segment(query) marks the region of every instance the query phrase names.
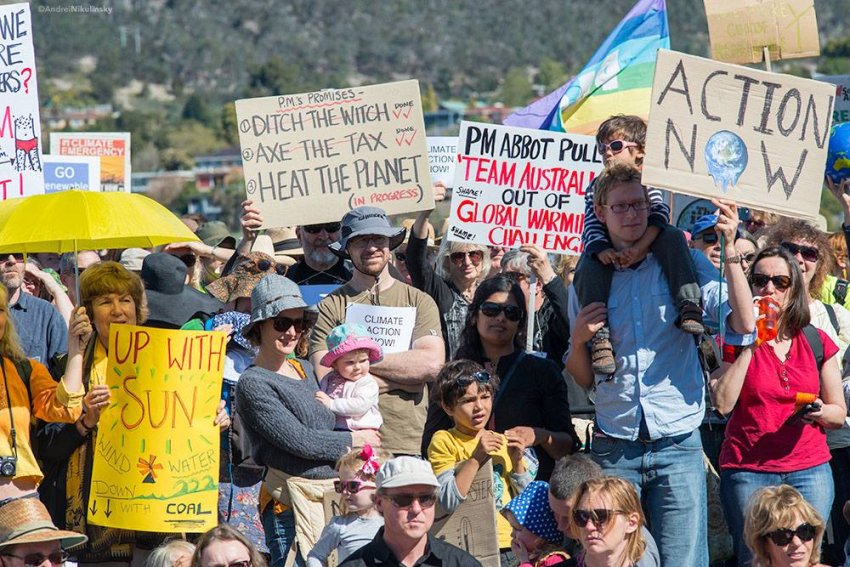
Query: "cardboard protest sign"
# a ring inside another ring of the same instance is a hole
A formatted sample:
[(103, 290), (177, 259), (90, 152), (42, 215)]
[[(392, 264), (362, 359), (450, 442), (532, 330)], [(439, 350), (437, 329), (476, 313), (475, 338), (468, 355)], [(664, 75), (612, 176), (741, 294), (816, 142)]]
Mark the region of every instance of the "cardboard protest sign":
[(72, 156), (57, 156), (49, 154), (43, 156), (44, 174), (44, 185), (45, 193), (52, 193), (71, 190), (100, 191), (100, 160), (96, 157)]
[(500, 563), (498, 538), (496, 528), (496, 513), (495, 498), (493, 494), (493, 473), (492, 462), (488, 461), (477, 473), (465, 500), (450, 514), (438, 506), (435, 515), (435, 520), (430, 532), (434, 536), (458, 547), (468, 552), (481, 562), (484, 567), (499, 567)]
[(827, 82), (835, 85), (836, 91), (836, 97), (833, 112), (833, 123), (850, 122), (850, 75), (816, 76), (812, 77), (817, 80)]
[(416, 307), (394, 307), (357, 304), (349, 304), (346, 310), (346, 323), (363, 325), (373, 340), (383, 349), (384, 353), (391, 353), (407, 351), (411, 348), (412, 336), (416, 320)]
[(266, 227), (300, 225), (338, 221), (352, 208), (364, 205), (379, 206), (389, 214), (412, 212), (433, 207), (424, 124), (418, 81), (410, 81), (236, 101), (236, 106), (247, 195), (262, 212)]
[(462, 122), (458, 145), (459, 152), (451, 204), (449, 240), (514, 248), (531, 243), (551, 252), (576, 255), (581, 253), (581, 235), (584, 224), (584, 191), (602, 168), (602, 160), (593, 137), (589, 136), (466, 122)]
[(654, 81), (652, 102), (646, 140), (647, 153), (644, 162), (642, 179), (644, 184), (705, 198), (722, 197), (734, 200), (739, 204), (791, 216), (815, 218), (818, 213), (827, 152), (835, 87), (826, 83), (722, 63), (667, 50), (659, 52)]
[(102, 191), (131, 191), (131, 180), (130, 133), (104, 133), (100, 132), (68, 133), (50, 133), (50, 152), (55, 155), (99, 157), (100, 163), (101, 176), (100, 183)]
[(33, 42), (33, 30), (29, 3), (0, 6), (0, 200), (44, 193), (38, 87)]
[(713, 59), (733, 63), (758, 63), (764, 60), (763, 48), (768, 46), (771, 60), (819, 56), (819, 39), (814, 4), (814, 0), (704, 0)]
[(453, 137), (436, 137), (432, 136), (427, 138), (431, 179), (434, 184), (441, 180), (448, 187), (452, 187), (454, 177), (456, 161), (458, 139)]
[(220, 398), (226, 341), (225, 333), (169, 330), (114, 324), (110, 328), (107, 380), (111, 395), (109, 407), (101, 414), (96, 441), (87, 521), (97, 525), (134, 530), (164, 532), (202, 532), (217, 525), (217, 507), (219, 464), (219, 428), (214, 423)]

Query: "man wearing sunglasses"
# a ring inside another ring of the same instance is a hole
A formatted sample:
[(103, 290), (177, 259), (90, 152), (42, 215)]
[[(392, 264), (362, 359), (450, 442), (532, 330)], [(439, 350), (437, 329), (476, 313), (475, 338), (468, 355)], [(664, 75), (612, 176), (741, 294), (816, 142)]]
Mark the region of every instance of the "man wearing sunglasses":
[(398, 457), (388, 461), (381, 466), (376, 476), (377, 493), (375, 497), (376, 508), (384, 518), (384, 527), (380, 529), (373, 540), (347, 558), (340, 567), (368, 567), (379, 566), (386, 567), (422, 565), (450, 567), (480, 567), (480, 562), (463, 550), (442, 540), (433, 537), (428, 533), (434, 523), (437, 494), (439, 483), (429, 462), (413, 457)]
[(435, 378), (445, 359), (439, 312), (433, 299), (423, 292), (391, 277), (389, 267), (391, 254), (404, 240), (406, 229), (391, 227), (384, 210), (374, 207), (358, 207), (346, 214), (342, 221), (341, 240), (328, 246), (338, 257), (351, 260), (354, 271), (350, 280), (323, 299), (318, 305), (319, 314), (310, 339), (310, 358), (321, 379), (329, 370), (319, 364), (327, 350), (326, 339), (332, 328), (346, 322), (348, 306), (352, 304), (372, 305), (376, 316), (381, 312), (390, 317), (394, 310), (381, 308), (415, 307), (415, 319), (411, 343), (394, 352), (388, 346), (387, 337), (373, 334), (372, 338), (384, 348), (384, 359), (370, 368), (380, 387), (379, 407), (385, 421), (381, 431), (383, 447), (396, 455), (419, 455), (427, 410), (425, 384)]
[(351, 278), (351, 271), (345, 266), (345, 261), (337, 256), (329, 249), (329, 245), (339, 240), (341, 235), (341, 222), (330, 222), (321, 224), (307, 225), (296, 227), (296, 236), (303, 250), (303, 257), (299, 260), (289, 270), (287, 276), (299, 285), (324, 285), (343, 284)]
[(690, 243), (691, 247), (699, 251), (708, 258), (719, 271), (721, 267), (721, 247), (719, 235), (714, 229), (718, 219), (717, 215), (709, 214), (701, 217), (695, 222), (691, 229), (691, 239)]
[[(581, 308), (575, 290), (570, 290), (571, 345), (565, 365), (580, 386), (595, 391), (596, 427), (591, 446), (592, 457), (607, 473), (625, 478), (635, 485), (644, 502), (651, 533), (658, 544), (663, 565), (708, 566), (707, 531), (707, 498), (700, 428), (705, 412), (705, 382), (694, 337), (675, 326), (675, 300), (658, 261), (652, 253), (635, 257), (629, 265), (614, 273), (607, 305), (597, 302)], [(716, 268), (700, 252), (685, 249), (679, 262), (690, 263), (697, 275), (706, 324), (717, 329), (718, 315), (724, 318), (725, 339), (728, 344), (752, 344), (756, 324), (752, 307), (752, 295), (739, 261), (735, 263), (734, 234), (739, 223), (735, 203), (715, 201), (721, 213), (714, 228), (726, 235), (726, 282), (721, 287)], [(597, 179), (594, 201), (598, 217), (605, 224), (615, 249), (625, 249), (642, 238), (648, 227), (647, 189), (641, 185), (640, 171), (626, 164), (612, 164)], [(614, 374), (594, 374), (589, 343), (606, 319), (611, 329), (611, 337), (617, 358)]]
[(61, 567), (69, 558), (68, 550), (83, 544), (88, 540), (87, 536), (75, 532), (60, 530), (54, 525), (46, 508), (37, 497), (23, 497), (0, 503), (0, 559), (1, 567)]

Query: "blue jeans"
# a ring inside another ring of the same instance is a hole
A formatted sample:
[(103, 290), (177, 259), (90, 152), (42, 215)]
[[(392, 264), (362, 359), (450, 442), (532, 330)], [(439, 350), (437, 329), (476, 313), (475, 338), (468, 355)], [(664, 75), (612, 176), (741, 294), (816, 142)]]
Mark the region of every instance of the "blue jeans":
[[(261, 516), (266, 538), (266, 543), (270, 553), (269, 567), (284, 567), (289, 551), (295, 540), (295, 520), (293, 511), (289, 509), (279, 514), (274, 515), (274, 502), (267, 505)], [(299, 554), (296, 558), (296, 565), (300, 567), (306, 564)]]
[(743, 540), (744, 518), (746, 507), (751, 495), (762, 487), (786, 484), (796, 488), (824, 519), (828, 518), (834, 496), (834, 490), (832, 474), (829, 464), (825, 464), (795, 472), (783, 473), (766, 473), (731, 469), (721, 470), (721, 499), (725, 514), (733, 539), (738, 565), (742, 567), (750, 565), (752, 555)]
[(707, 540), (707, 504), (706, 481), (702, 447), (699, 430), (650, 442), (630, 441), (608, 437), (593, 437), (591, 455), (607, 474), (624, 478), (634, 484), (646, 513), (650, 532), (658, 544), (662, 565), (678, 565), (692, 567), (707, 567), (709, 563)]

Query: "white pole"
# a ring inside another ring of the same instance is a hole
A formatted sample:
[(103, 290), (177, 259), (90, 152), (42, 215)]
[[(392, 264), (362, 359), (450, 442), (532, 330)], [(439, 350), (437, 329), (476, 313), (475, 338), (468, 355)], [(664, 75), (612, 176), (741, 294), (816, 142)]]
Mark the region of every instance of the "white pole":
[(535, 317), (536, 282), (537, 280), (535, 273), (532, 271), (528, 279), (529, 285), (528, 303), (527, 308), (526, 351), (531, 353), (534, 349), (534, 339)]

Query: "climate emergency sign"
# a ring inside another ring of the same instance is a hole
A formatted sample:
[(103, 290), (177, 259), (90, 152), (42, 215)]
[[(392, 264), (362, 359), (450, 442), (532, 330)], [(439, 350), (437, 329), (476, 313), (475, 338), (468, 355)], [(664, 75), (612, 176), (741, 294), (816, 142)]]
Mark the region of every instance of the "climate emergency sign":
[(550, 252), (575, 255), (581, 254), (581, 235), (584, 223), (584, 191), (602, 168), (602, 160), (596, 149), (594, 137), (588, 136), (466, 122), (461, 125), (451, 207), (451, 224), (447, 237), (453, 241), (517, 248), (524, 244), (535, 244)]

